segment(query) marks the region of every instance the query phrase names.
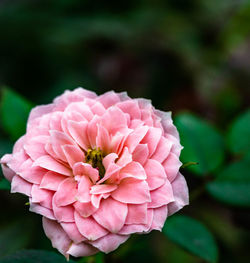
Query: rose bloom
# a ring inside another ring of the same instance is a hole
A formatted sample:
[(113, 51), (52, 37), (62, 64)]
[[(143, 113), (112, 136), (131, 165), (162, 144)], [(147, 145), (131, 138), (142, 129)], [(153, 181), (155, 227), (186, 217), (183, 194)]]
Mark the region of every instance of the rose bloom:
[(125, 93), (108, 92), (100, 96), (88, 90), (79, 88), (72, 91), (68, 91), (54, 100), (52, 104), (35, 107), (30, 114), (27, 125), (27, 132), (15, 143), (12, 154), (7, 154), (2, 157), (1, 162), (4, 175), (11, 183), (11, 193), (23, 193), (29, 197), (30, 211), (43, 215), (43, 228), (52, 245), (68, 258), (70, 254), (75, 257), (92, 255), (100, 251), (107, 253), (114, 250), (134, 233), (143, 234), (155, 230), (161, 230), (167, 217), (188, 204), (188, 188), (184, 178), (179, 171), (181, 164), (179, 159), (181, 148), (178, 132), (171, 119), (171, 113), (157, 110), (152, 106), (151, 101), (143, 99), (132, 99)]

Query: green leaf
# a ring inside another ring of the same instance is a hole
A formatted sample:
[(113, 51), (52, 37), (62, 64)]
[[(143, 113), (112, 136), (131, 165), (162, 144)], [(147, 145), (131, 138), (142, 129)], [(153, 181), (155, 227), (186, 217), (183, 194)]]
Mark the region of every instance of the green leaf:
[(211, 125), (203, 120), (189, 113), (184, 113), (177, 116), (175, 120), (176, 125), (180, 134), (181, 143), (184, 147), (181, 154), (181, 159), (183, 163), (191, 162), (198, 162), (198, 165), (188, 167), (190, 170), (199, 175), (205, 175), (212, 172), (216, 169), (222, 164), (224, 157), (224, 146), (223, 139), (219, 132)]
[(32, 105), (26, 100), (13, 91), (7, 88), (3, 88), (5, 89), (2, 89), (2, 96), (1, 100), (0, 109), (1, 124), (6, 132), (9, 134), (11, 139), (15, 140), (25, 133), (28, 115), (32, 107)]
[(233, 123), (229, 132), (227, 139), (229, 147), (232, 152), (236, 154), (245, 154), (250, 152), (250, 109), (244, 113), (237, 118)]
[(185, 216), (177, 215), (179, 216), (173, 216), (168, 219), (163, 229), (163, 233), (171, 240), (190, 252), (200, 257), (208, 262), (216, 262), (218, 258), (218, 251), (217, 246), (213, 237), (209, 230), (201, 223), (198, 221), (189, 217)]
[(208, 192), (216, 199), (225, 203), (238, 206), (250, 206), (250, 159), (244, 159), (244, 160), (237, 162), (231, 164), (222, 171), (216, 178), (213, 182), (208, 183), (206, 187)]
[(67, 262), (71, 263), (75, 262), (71, 260), (67, 261), (62, 255), (59, 255), (53, 252), (40, 250), (22, 250), (10, 255), (9, 255), (1, 259), (0, 258), (0, 263), (14, 263), (12, 262), (19, 263), (60, 263)]
[(33, 237), (34, 226), (34, 222), (33, 221), (26, 218), (22, 218), (18, 217), (20, 218), (16, 218), (16, 221), (8, 223), (8, 224), (1, 225), (0, 232), (0, 257), (2, 257), (12, 253), (20, 249), (22, 249), (26, 248), (28, 244), (30, 244), (31, 241)]
[(10, 190), (11, 186), (10, 187), (10, 182), (4, 178), (0, 178), (0, 190)]

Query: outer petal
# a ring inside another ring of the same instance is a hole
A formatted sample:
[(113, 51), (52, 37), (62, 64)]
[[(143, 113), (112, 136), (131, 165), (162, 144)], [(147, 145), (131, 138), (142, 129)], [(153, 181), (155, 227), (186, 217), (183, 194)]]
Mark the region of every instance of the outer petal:
[(172, 183), (172, 185), (175, 201), (169, 204), (168, 206), (169, 212), (169, 216), (173, 214), (179, 210), (184, 206), (189, 204), (189, 200), (188, 189), (186, 181), (184, 177), (179, 173), (176, 178)]
[(169, 181), (167, 180), (164, 185), (159, 188), (155, 190), (150, 192), (151, 196), (151, 203), (148, 204), (148, 208), (156, 208), (166, 205), (175, 200), (173, 192), (172, 187)]
[(119, 186), (111, 195), (115, 200), (125, 203), (136, 204), (140, 204), (144, 203), (149, 202), (151, 201), (150, 196), (148, 185), (145, 181), (133, 180), (135, 179), (130, 178), (126, 178), (121, 182)]
[(173, 144), (169, 139), (168, 141), (165, 137), (161, 137), (161, 138), (154, 153), (151, 158), (152, 159), (156, 160), (161, 163), (164, 161), (169, 154), (172, 146)]
[(76, 244), (74, 243), (72, 244), (67, 252), (67, 254), (69, 254), (75, 257), (85, 257), (90, 256), (97, 253), (98, 251), (97, 249), (90, 245), (83, 242), (82, 243)]
[(99, 208), (93, 215), (94, 219), (101, 225), (113, 233), (117, 233), (123, 226), (125, 222), (128, 210), (127, 205), (117, 201), (111, 198), (104, 200), (103, 199)]
[(47, 208), (52, 209), (52, 199), (54, 192), (48, 190), (42, 189), (40, 189), (38, 185), (33, 185), (32, 188), (31, 193), (32, 197), (31, 199), (32, 203), (41, 203), (39, 204)]
[(71, 240), (70, 239), (61, 226), (55, 221), (50, 220), (44, 217), (43, 218), (43, 226), (46, 236), (51, 240), (52, 244), (53, 247), (59, 250), (59, 252), (63, 254), (64, 255), (66, 255), (69, 248), (71, 244)]
[(95, 206), (93, 206), (91, 202), (86, 203), (82, 203), (77, 201), (77, 202), (74, 203), (75, 210), (83, 217), (88, 217), (92, 215), (97, 209)]
[(150, 231), (150, 228), (152, 224), (153, 218), (153, 209), (148, 209), (147, 212), (147, 223), (145, 224), (136, 224), (124, 225), (124, 226), (119, 233), (120, 234), (125, 235), (137, 233), (146, 233)]
[(15, 175), (12, 180), (11, 187), (11, 193), (20, 193), (24, 194), (28, 196), (32, 196), (31, 195), (32, 184), (31, 184), (24, 180), (20, 177), (17, 175)]
[(149, 153), (149, 157), (154, 153), (159, 142), (161, 138), (162, 134), (162, 130), (160, 128), (150, 127), (147, 133), (141, 142), (143, 144), (148, 144)]
[(49, 219), (56, 220), (56, 219), (52, 210), (44, 207), (39, 204), (33, 203), (32, 203), (30, 199), (30, 206), (29, 211), (39, 214)]
[(76, 225), (80, 233), (89, 240), (93, 241), (98, 239), (104, 236), (109, 232), (106, 230), (97, 223), (92, 217), (84, 218), (80, 216), (78, 212), (75, 212), (75, 219)]
[(147, 222), (147, 204), (129, 204), (128, 207), (128, 212), (126, 220), (126, 224), (146, 224)]
[(45, 173), (45, 174), (42, 179), (40, 186), (40, 188), (42, 188), (55, 191), (57, 190), (61, 182), (65, 180), (67, 177), (63, 175), (61, 175), (57, 173), (49, 171), (50, 172)]
[(147, 175), (147, 180), (150, 190), (153, 190), (163, 185), (166, 180), (167, 177), (163, 167), (158, 161), (152, 159), (148, 159), (148, 160), (145, 165), (144, 168)]
[(168, 178), (171, 183), (174, 179), (175, 179), (182, 164), (175, 154), (171, 153), (170, 153), (167, 159), (163, 162), (163, 166), (167, 175)]
[(153, 218), (151, 229), (152, 230), (157, 230), (161, 231), (163, 227), (165, 222), (168, 215), (168, 207), (167, 205), (153, 210), (154, 213)]
[(129, 235), (121, 235), (113, 234), (109, 234), (95, 241), (91, 242), (92, 245), (97, 248), (101, 251), (105, 253), (108, 253), (118, 248), (120, 244), (124, 243), (129, 237)]
[(76, 244), (86, 240), (86, 238), (81, 235), (77, 228), (75, 223), (69, 223), (63, 222), (61, 223), (60, 223), (62, 227), (67, 234), (71, 240), (73, 240), (74, 244), (75, 242)]

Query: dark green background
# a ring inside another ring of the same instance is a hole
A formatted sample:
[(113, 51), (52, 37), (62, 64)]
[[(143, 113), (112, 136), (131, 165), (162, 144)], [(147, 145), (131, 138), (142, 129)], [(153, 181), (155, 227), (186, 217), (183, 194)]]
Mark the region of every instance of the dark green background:
[[(167, 111), (171, 110), (181, 134), (182, 143), (185, 147), (182, 157), (183, 162), (191, 161), (200, 163), (182, 171), (189, 185), (191, 196), (191, 204), (178, 214), (187, 215), (200, 221), (213, 235), (219, 251), (219, 262), (234, 263), (250, 262), (249, 248), (250, 238), (250, 143), (250, 115), (248, 111), (250, 104), (250, 0), (155, 0), (135, 1), (45, 0), (1, 0), (0, 5), (0, 64), (1, 108), (0, 155), (11, 151), (11, 147), (15, 139), (24, 132), (26, 113), (30, 105), (14, 98), (13, 94), (3, 87), (8, 87), (28, 100), (32, 105), (49, 103), (66, 89), (73, 89), (79, 86), (92, 90), (100, 94), (108, 90), (125, 91), (132, 97), (145, 97), (151, 99), (156, 108)], [(28, 212), (27, 199), (19, 194), (10, 194), (5, 190), (0, 190), (0, 258), (22, 249), (51, 249), (50, 242), (46, 239), (42, 229), (40, 216)], [(143, 236), (135, 236), (118, 250), (107, 256), (106, 262), (174, 262), (204, 262), (194, 245), (191, 249), (193, 238), (187, 235), (190, 245), (178, 239), (178, 235), (183, 236), (190, 233), (181, 232), (175, 235), (170, 230), (163, 231), (167, 236), (158, 232)], [(172, 221), (172, 228), (182, 221), (177, 218), (177, 222)], [(204, 258), (213, 263), (213, 256)], [(102, 259), (91, 259), (87, 262), (97, 262)], [(213, 252), (209, 246), (208, 254)]]

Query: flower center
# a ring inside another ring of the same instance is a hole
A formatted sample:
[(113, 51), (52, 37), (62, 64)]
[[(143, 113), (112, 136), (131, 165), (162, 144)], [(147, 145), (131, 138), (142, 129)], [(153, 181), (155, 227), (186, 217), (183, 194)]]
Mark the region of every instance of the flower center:
[(95, 149), (88, 149), (86, 156), (86, 162), (92, 165), (93, 168), (97, 168), (99, 172), (99, 174), (101, 178), (103, 177), (105, 173), (105, 169), (102, 162), (104, 155), (103, 157), (103, 153), (99, 148), (97, 149), (93, 148)]

